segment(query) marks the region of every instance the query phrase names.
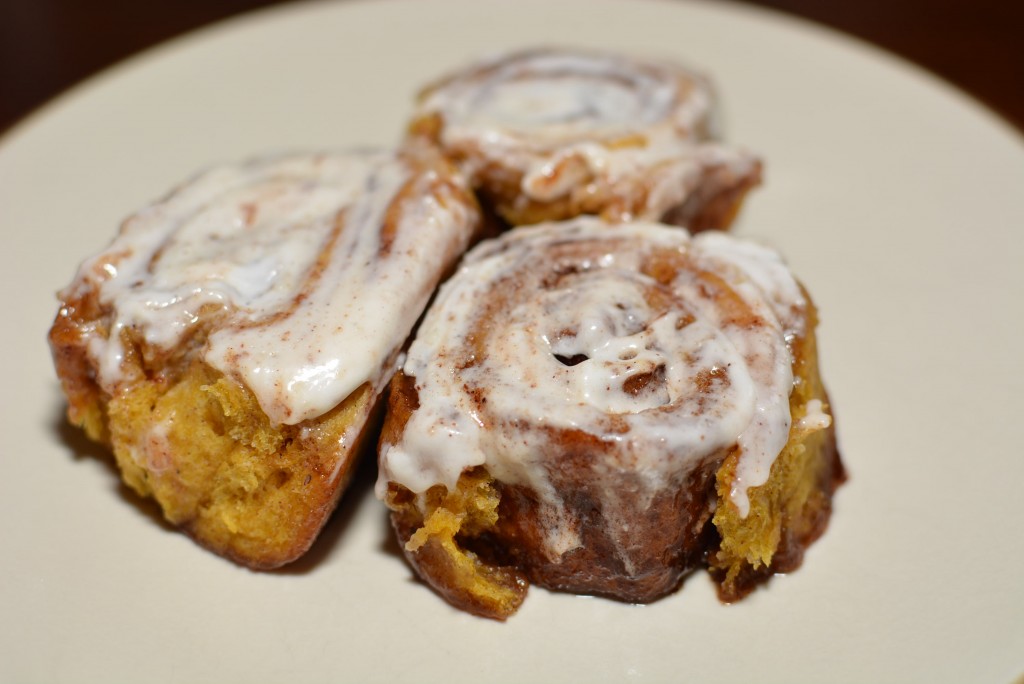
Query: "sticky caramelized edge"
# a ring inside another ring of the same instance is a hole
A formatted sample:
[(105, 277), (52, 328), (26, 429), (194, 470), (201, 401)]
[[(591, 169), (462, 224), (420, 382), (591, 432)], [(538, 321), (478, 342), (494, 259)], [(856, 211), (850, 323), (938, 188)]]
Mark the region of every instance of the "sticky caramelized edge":
[[(800, 566), (805, 550), (825, 531), (831, 512), (832, 495), (846, 477), (836, 446), (834, 421), (826, 428), (802, 425), (810, 400), (821, 400), (824, 411), (831, 415), (831, 407), (819, 375), (815, 331), (818, 313), (802, 285), (806, 303), (805, 333), (795, 336), (791, 345), (795, 383), (790, 399), (792, 425), (789, 441), (772, 466), (767, 483), (748, 490), (752, 509), (744, 518), (729, 498), (740, 451), (731, 449), (715, 474), (710, 494), (712, 511), (699, 535), (705, 546), (699, 564), (705, 566), (718, 587), (719, 598), (725, 603), (740, 600), (775, 574), (792, 571)], [(503, 489), (481, 466), (462, 473), (454, 493), (439, 484), (418, 497), (397, 483), (389, 483), (385, 499), (406, 557), (420, 576), (449, 603), (470, 613), (502, 621), (516, 612), (525, 595), (528, 582), (526, 569), (504, 562), (517, 552), (475, 552), (480, 540), (491, 540), (500, 525), (497, 516)], [(400, 373), (393, 381), (381, 445), (400, 443), (406, 423), (419, 405), (414, 379)], [(664, 278), (680, 264), (668, 257), (666, 261), (649, 264), (652, 276)]]
[[(716, 539), (708, 554), (708, 568), (723, 602), (737, 602), (775, 574), (792, 572), (801, 566), (806, 549), (824, 533), (831, 515), (833, 494), (847, 478), (837, 447), (834, 414), (820, 375), (815, 331), (818, 321), (817, 311), (806, 290), (802, 288), (807, 307), (805, 333), (794, 338), (791, 347), (794, 360), (794, 388), (790, 396), (792, 424), (787, 444), (774, 462), (766, 482), (747, 491), (751, 509), (743, 517), (729, 496), (740, 455), (738, 451), (729, 455), (717, 474), (715, 515), (712, 520)], [(821, 401), (823, 410), (831, 419), (828, 427), (801, 424), (812, 400)]]

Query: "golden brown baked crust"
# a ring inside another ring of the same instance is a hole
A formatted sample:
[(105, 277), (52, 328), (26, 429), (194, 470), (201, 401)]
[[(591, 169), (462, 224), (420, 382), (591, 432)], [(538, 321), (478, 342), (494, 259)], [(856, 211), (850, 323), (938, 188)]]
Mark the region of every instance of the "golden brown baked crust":
[[(71, 317), (59, 317), (51, 333), (57, 368), (69, 397), (69, 420), (84, 427), (90, 437), (111, 447), (125, 483), (141, 496), (155, 498), (167, 519), (209, 550), (255, 569), (270, 569), (292, 561), (308, 550), (350, 481), (369, 426), (374, 397), (369, 385), (363, 385), (340, 405), (320, 418), (295, 426), (272, 426), (248, 388), (197, 360), (181, 368), (162, 366), (158, 371), (138, 365), (134, 370), (145, 377), (114, 397), (107, 397), (82, 375), (88, 371), (71, 359), (80, 353), (75, 341), (78, 323)], [(352, 446), (341, 452), (337, 444), (351, 438)], [(133, 362), (142, 356), (133, 342)], [(352, 426), (362, 426), (354, 436)]]
[(810, 303), (807, 313), (809, 334), (793, 339), (795, 382), (789, 405), (794, 422), (789, 441), (773, 465), (768, 482), (750, 491), (751, 509), (746, 518), (739, 517), (735, 508), (721, 503), (727, 498), (736, 458), (727, 459), (718, 472), (716, 489), (719, 502), (713, 520), (717, 539), (710, 548), (707, 565), (718, 585), (720, 598), (727, 602), (741, 599), (773, 574), (791, 572), (801, 565), (805, 550), (824, 533), (832, 513), (832, 498), (838, 486), (847, 479), (837, 446), (834, 420), (826, 429), (809, 430), (799, 424), (807, 416), (809, 403), (817, 399), (831, 413), (831, 404), (821, 379), (816, 344), (817, 309)]
[[(368, 378), (320, 414), (290, 424), (272, 420), (256, 392), (237, 377), (216, 368), (205, 357), (212, 335), (226, 328), (274, 324), (297, 311), (329, 276), (320, 272), (329, 267), (326, 249), (313, 259), (307, 285), (284, 309), (256, 322), (231, 320), (232, 310), (205, 303), (195, 314), (195, 322), (171, 346), (150, 342), (140, 325), (118, 325), (117, 298), (102, 293), (104, 275), (89, 265), (66, 291), (49, 337), (56, 369), (68, 400), (68, 420), (84, 428), (90, 438), (111, 447), (125, 483), (141, 496), (155, 498), (167, 519), (211, 551), (255, 569), (268, 569), (293, 561), (309, 549), (348, 485), (364, 443), (373, 444), (379, 424), (381, 398), (400, 347), (422, 309), (414, 310), (391, 348), (381, 350), (383, 363), (357, 371)], [(423, 284), (403, 269), (391, 275), (405, 277), (410, 297), (420, 297), (423, 304), (478, 228), (476, 203), (452, 167), (435, 155), (409, 153), (400, 159), (368, 154), (365, 158), (339, 155), (337, 164), (380, 164), (384, 169), (400, 168), (407, 176), (384, 209), (380, 225), (355, 224), (346, 205), (328, 210), (338, 212), (332, 223), (350, 232), (366, 231), (365, 240), (383, 261), (394, 244), (406, 249), (399, 231), (407, 231), (406, 202), (416, 221), (417, 240), (435, 240), (439, 252), (423, 251), (429, 268)], [(276, 160), (258, 161), (271, 169), (271, 196), (286, 194), (296, 170), (319, 164), (318, 158), (284, 158), (284, 187), (276, 180)], [(115, 382), (102, 382), (106, 357), (97, 351), (114, 333), (120, 345)], [(420, 201), (437, 208), (437, 225), (423, 228)], [(421, 233), (448, 221), (449, 215), (457, 218), (433, 236)], [(257, 201), (243, 207), (248, 216), (260, 213)], [(297, 327), (284, 333), (295, 342), (303, 332)], [(226, 184), (233, 193), (241, 182), (233, 176)], [(313, 199), (325, 207), (324, 191)], [(300, 179), (294, 183), (314, 186), (315, 181)], [(171, 211), (157, 204), (154, 212)]]
[[(488, 556), (486, 547), (476, 549), (485, 553), (484, 558), (467, 545), (467, 536), (477, 541), (497, 525), (500, 496), (493, 479), (482, 468), (463, 473), (456, 489), (450, 493), (443, 487), (435, 487), (426, 493), (422, 505), (409, 490), (393, 483), (388, 485), (385, 502), (392, 511), (391, 520), (406, 557), (420, 575), (443, 597), (454, 606), (480, 616), (503, 619), (516, 611), (525, 597), (528, 584), (523, 573)], [(418, 406), (418, 397), (412, 380), (399, 371), (390, 384), (386, 417), (380, 439), (381, 444), (398, 443), (410, 415)]]
[[(832, 495), (846, 477), (836, 446), (834, 427), (806, 435), (796, 428), (765, 485), (751, 489), (751, 512), (743, 519), (728, 501), (735, 456), (713, 459), (694, 471), (678, 489), (659, 493), (643, 511), (627, 505), (623, 508), (634, 515), (628, 521), (634, 530), (631, 568), (627, 573), (600, 511), (591, 506), (596, 497), (587, 493), (597, 480), (589, 471), (588, 448), (595, 446), (583, 433), (561, 435), (558, 453), (551, 453), (558, 492), (575, 508), (573, 516), (582, 521), (582, 546), (552, 563), (543, 550), (544, 522), (538, 519), (537, 494), (520, 486), (498, 484), (481, 468), (463, 475), (454, 493), (440, 487), (430, 490), (426, 515), (418, 508), (408, 490), (391, 483), (385, 501), (392, 510), (392, 522), (407, 557), (420, 576), (453, 605), (472, 614), (502, 620), (514, 614), (525, 596), (527, 581), (554, 590), (592, 594), (632, 602), (650, 602), (674, 591), (686, 574), (699, 567), (709, 568), (723, 602), (738, 601), (774, 574), (790, 572), (800, 567), (805, 551), (825, 530), (832, 511)], [(400, 373), (392, 382), (382, 441), (395, 443), (417, 400), (414, 380)], [(805, 415), (810, 398), (828, 402), (815, 369), (800, 353), (800, 388), (790, 404), (795, 419)], [(803, 387), (816, 387), (816, 391), (804, 392)]]
[[(801, 288), (805, 300), (802, 331), (791, 340), (794, 381), (788, 403), (792, 421), (787, 440), (764, 484), (748, 489), (749, 511), (743, 516), (731, 496), (740, 449), (735, 445), (708, 453), (665, 486), (650, 492), (644, 470), (613, 466), (617, 444), (586, 428), (541, 427), (548, 437), (542, 458), (544, 477), (565, 509), (558, 526), (579, 536), (578, 544), (561, 554), (551, 553), (552, 512), (541, 503), (553, 495), (519, 482), (503, 482), (485, 464), (464, 470), (453, 491), (438, 483), (418, 496), (400, 483), (385, 479), (384, 496), (398, 537), (411, 564), (425, 581), (454, 606), (488, 618), (505, 619), (515, 612), (524, 597), (526, 582), (556, 590), (599, 595), (630, 602), (649, 602), (676, 590), (684, 576), (701, 566), (710, 570), (723, 601), (736, 601), (773, 574), (798, 568), (806, 548), (823, 532), (831, 512), (832, 494), (845, 477), (835, 444), (834, 425), (824, 426), (808, 414), (830, 413), (818, 370), (815, 343), (816, 309)], [(412, 416), (421, 408), (420, 378), (400, 373), (393, 381), (381, 439), (381, 451), (402, 443)], [(442, 360), (456, 369), (479, 362), (489, 351), (488, 331), (507, 310), (506, 304), (491, 299), (480, 303), (480, 317), (468, 337), (474, 344), (460, 356)], [(676, 250), (654, 250), (644, 263), (644, 274), (656, 283), (670, 283), (679, 268), (693, 268)], [(501, 422), (486, 409), (488, 390), (463, 377), (465, 393), (480, 396), (474, 419), (493, 427)], [(714, 296), (736, 316), (752, 316), (728, 287)], [(531, 295), (519, 292), (524, 285), (506, 276), (496, 290), (516, 301)], [(573, 268), (567, 256), (573, 250), (562, 245), (561, 257), (552, 260), (567, 274)], [(632, 390), (643, 391), (641, 384), (659, 382), (657, 377), (636, 376)], [(712, 274), (704, 276), (708, 288), (723, 286)], [(714, 385), (713, 377), (697, 381)]]

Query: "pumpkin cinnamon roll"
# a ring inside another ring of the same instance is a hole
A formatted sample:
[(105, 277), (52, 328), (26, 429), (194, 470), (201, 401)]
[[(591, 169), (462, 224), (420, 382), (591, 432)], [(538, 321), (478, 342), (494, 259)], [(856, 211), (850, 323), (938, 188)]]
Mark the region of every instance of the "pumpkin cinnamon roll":
[(475, 247), (429, 309), (392, 388), (380, 444), (378, 494), (392, 510), (392, 521), (410, 563), (429, 584), (455, 606), (486, 617), (505, 619), (519, 607), (529, 582), (558, 590), (646, 603), (673, 591), (691, 569), (709, 567), (724, 601), (739, 599), (771, 574), (799, 566), (804, 549), (821, 534), (830, 515), (832, 494), (843, 478), (829, 402), (819, 376), (815, 347), (816, 311), (808, 295), (774, 252), (715, 231), (692, 236), (675, 228), (641, 221), (610, 226), (593, 217), (521, 228)]
[(443, 274), (465, 250), (478, 227), (479, 214), (473, 196), (450, 164), (436, 155), (364, 152), (284, 156), (213, 168), (181, 186), (165, 198), (130, 217), (108, 249), (84, 262), (72, 283), (60, 294), (61, 306), (49, 336), (56, 368), (69, 402), (68, 417), (93, 439), (111, 446), (125, 482), (140, 495), (154, 497), (166, 517), (212, 551), (254, 568), (271, 568), (293, 560), (309, 549), (347, 483), (379, 397), (393, 374), (401, 348)]
[(457, 162), (467, 173), (487, 204), (513, 226), (569, 218), (582, 214), (598, 214), (609, 220), (632, 219), (660, 220), (688, 227), (693, 232), (709, 228), (725, 228), (731, 223), (747, 191), (760, 182), (761, 162), (750, 153), (725, 146), (717, 141), (715, 97), (709, 80), (677, 64), (626, 57), (612, 53), (559, 49), (536, 49), (502, 56), (473, 65), (428, 87), (420, 95), (410, 129), (411, 138), (428, 140)]

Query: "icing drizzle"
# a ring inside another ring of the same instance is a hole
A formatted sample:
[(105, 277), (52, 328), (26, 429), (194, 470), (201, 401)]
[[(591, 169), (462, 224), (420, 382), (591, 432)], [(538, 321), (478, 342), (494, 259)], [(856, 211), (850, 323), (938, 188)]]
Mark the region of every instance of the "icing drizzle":
[(652, 489), (670, 485), (706, 456), (738, 446), (742, 450), (731, 499), (744, 516), (749, 508), (747, 489), (765, 482), (773, 462), (787, 442), (791, 424), (789, 398), (793, 385), (792, 357), (786, 336), (804, 334), (806, 304), (799, 286), (775, 252), (714, 231), (693, 237), (683, 230), (642, 222), (611, 226), (591, 217), (518, 229), (472, 250), (457, 274), (441, 290), (408, 353), (403, 373), (414, 378), (419, 400), (398, 444), (382, 444), (378, 495), (393, 481), (419, 494), (438, 484), (453, 488), (464, 469), (483, 464), (499, 481), (528, 485), (557, 510), (558, 502), (543, 463), (558, 447), (551, 439), (551, 429), (581, 431), (615, 447), (597, 457), (608, 459), (607, 470), (627, 469), (644, 477)]
[(378, 386), (390, 377), (394, 358), (435, 287), (441, 271), (464, 251), (476, 226), (476, 211), (462, 184), (437, 169), (389, 152), (288, 155), (214, 168), (187, 182), (161, 201), (128, 218), (110, 248), (82, 264), (75, 282), (61, 295), (66, 300), (95, 288), (100, 306), (111, 313), (106, 332), (94, 326), (83, 330), (101, 387), (113, 395), (125, 381), (123, 331), (129, 331), (152, 352), (169, 354), (193, 341), (197, 330), (207, 331), (199, 353), (208, 364), (250, 387), (268, 417), (277, 424), (295, 424), (324, 414), (365, 382)]
[[(523, 201), (553, 202), (593, 183), (618, 187), (618, 192), (644, 194), (646, 207), (638, 217), (656, 220), (695, 190), (706, 168), (726, 169), (737, 178), (755, 173), (759, 162), (747, 153), (731, 150), (715, 142), (717, 125), (714, 96), (708, 79), (675, 63), (638, 59), (599, 51), (539, 49), (492, 57), (427, 89), (420, 99), (416, 117), (439, 116), (442, 122), (439, 142), (459, 158), (470, 175), (485, 173), (495, 165), (521, 174), (520, 189)], [(587, 192), (603, 192), (595, 187)]]

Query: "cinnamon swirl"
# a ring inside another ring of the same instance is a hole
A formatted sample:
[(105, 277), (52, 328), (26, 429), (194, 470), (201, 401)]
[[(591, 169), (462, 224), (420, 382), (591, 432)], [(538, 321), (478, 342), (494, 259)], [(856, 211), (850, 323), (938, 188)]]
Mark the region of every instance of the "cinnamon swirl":
[(736, 600), (772, 573), (797, 567), (804, 549), (822, 532), (830, 514), (832, 493), (843, 478), (828, 399), (819, 378), (815, 347), (816, 312), (810, 298), (774, 252), (718, 232), (689, 236), (688, 232), (643, 221), (610, 226), (597, 218), (584, 218), (517, 229), (473, 249), (431, 306), (394, 381), (380, 444), (378, 495), (385, 500), (406, 555), (419, 574), (453, 605), (483, 616), (504, 619), (518, 608), (529, 582), (560, 590), (646, 603), (674, 590), (688, 570), (709, 566), (724, 600)]
[(755, 156), (717, 143), (714, 94), (708, 79), (677, 64), (632, 58), (610, 53), (562, 49), (538, 49), (501, 56), (472, 66), (429, 87), (420, 94), (410, 130), (412, 139), (425, 139), (438, 146), (468, 173), (474, 186), (505, 220), (515, 225), (570, 218), (580, 214), (600, 214), (606, 218), (662, 220), (696, 230), (729, 226), (748, 190), (760, 182), (761, 163)]
[(181, 186), (164, 199), (128, 218), (110, 247), (83, 263), (73, 282), (60, 294), (61, 307), (49, 335), (55, 364), (69, 401), (68, 416), (93, 438), (111, 446), (126, 483), (141, 495), (154, 497), (169, 520), (215, 552), (257, 569), (287, 564), (307, 550), (334, 507), (353, 470), (353, 463), (378, 397), (395, 370), (398, 353), (440, 279), (468, 246), (480, 219), (473, 196), (450, 164), (436, 155), (362, 152), (284, 156), (213, 168)]

